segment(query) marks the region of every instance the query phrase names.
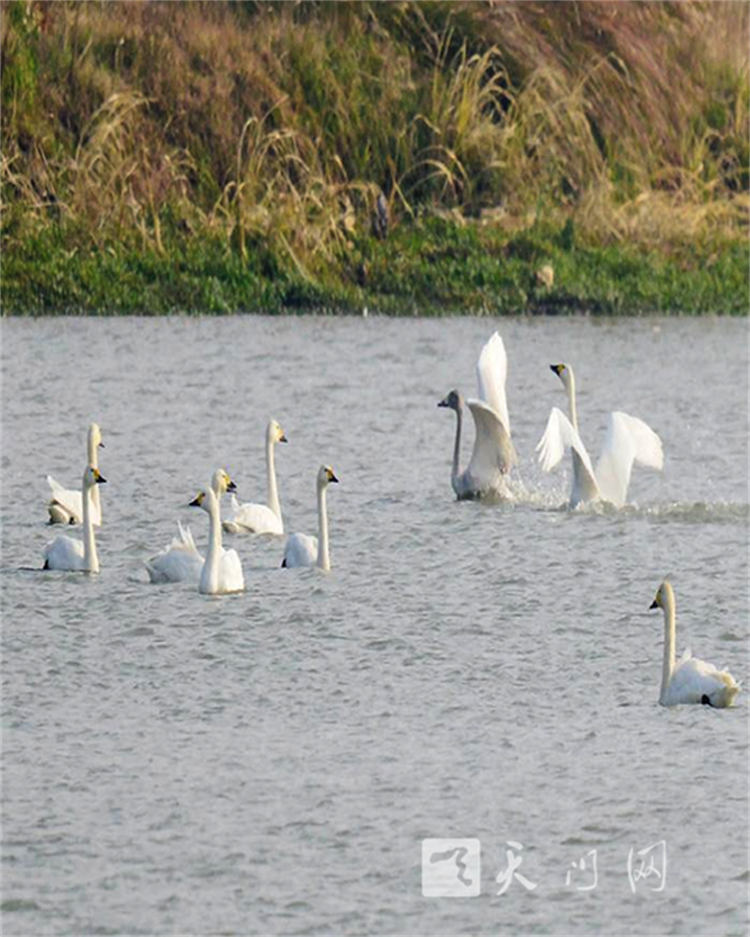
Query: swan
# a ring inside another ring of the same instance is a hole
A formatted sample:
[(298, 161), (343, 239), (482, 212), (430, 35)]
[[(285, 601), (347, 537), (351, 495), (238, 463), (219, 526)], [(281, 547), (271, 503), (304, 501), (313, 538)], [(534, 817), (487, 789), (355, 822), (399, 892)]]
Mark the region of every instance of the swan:
[(232, 533), (283, 534), (284, 528), (277, 487), (274, 459), (274, 447), (276, 443), (287, 443), (287, 438), (278, 422), (272, 419), (268, 423), (266, 434), (267, 504), (253, 503), (239, 503), (233, 494), (231, 501), (231, 506), (234, 513), (233, 517), (224, 521), (223, 526), (226, 531)]
[(318, 470), (316, 482), (317, 490), (319, 537), (298, 533), (292, 534), (287, 539), (283, 559), (281, 565), (283, 568), (316, 566), (327, 573), (331, 568), (329, 552), (329, 545), (326, 503), (326, 491), (329, 484), (339, 482), (332, 467), (324, 465)]
[(565, 364), (550, 365), (551, 370), (560, 378), (568, 394), (570, 420), (556, 407), (552, 408), (544, 434), (536, 447), (542, 467), (547, 473), (558, 464), (567, 448), (572, 449), (573, 483), (569, 507), (574, 508), (582, 502), (605, 500), (619, 508), (625, 504), (633, 462), (659, 470), (663, 469), (663, 448), (659, 436), (642, 420), (622, 412), (609, 413), (606, 435), (596, 471), (578, 433), (575, 386), (575, 378), (572, 367)]
[(464, 399), (457, 390), (453, 390), (437, 405), (456, 411), (457, 421), (451, 477), (451, 483), (458, 500), (473, 499), (506, 493), (505, 477), (518, 459), (512, 442), (505, 390), (507, 371), (507, 357), (502, 339), (496, 331), (483, 347), (477, 365), (477, 374), (480, 398), (465, 401), (475, 422), (475, 440), (471, 459), (467, 468), (461, 473), (459, 465)]
[(728, 672), (719, 670), (711, 664), (692, 657), (690, 651), (686, 650), (679, 661), (675, 662), (676, 624), (676, 611), (674, 594), (671, 584), (666, 579), (660, 586), (649, 609), (660, 607), (664, 612), (664, 649), (662, 679), (659, 701), (664, 706), (684, 704), (704, 704), (719, 708), (730, 707), (741, 687)]
[[(83, 517), (82, 495), (80, 491), (66, 489), (48, 474), (47, 481), (52, 491), (52, 497), (48, 504), (48, 511), (51, 524), (80, 524)], [(98, 448), (104, 448), (100, 427), (96, 423), (92, 422), (89, 427), (87, 438), (87, 452), (88, 464), (98, 470)], [(95, 486), (92, 496), (92, 507), (91, 512), (92, 522), (96, 527), (101, 525), (101, 507), (99, 489)]]
[(99, 484), (105, 483), (106, 479), (101, 475), (96, 467), (87, 465), (83, 475), (81, 497), (83, 508), (83, 541), (64, 535), (59, 535), (44, 548), (44, 570), (74, 571), (98, 573), (100, 568), (97, 553), (93, 526), (92, 509), (93, 494)]
[(201, 508), (209, 514), (209, 544), (206, 559), (202, 568), (198, 585), (198, 591), (203, 594), (214, 595), (231, 593), (243, 591), (245, 587), (241, 561), (235, 549), (225, 550), (222, 545), (222, 534), (219, 499), (211, 487), (201, 493), (190, 503)]
[[(190, 529), (185, 527), (178, 521), (178, 536), (174, 537), (171, 543), (160, 552), (144, 561), (151, 583), (191, 582), (198, 585), (204, 564), (204, 557), (197, 549)], [(225, 470), (219, 468), (212, 477), (211, 488), (219, 500), (226, 491), (236, 491), (236, 485)]]

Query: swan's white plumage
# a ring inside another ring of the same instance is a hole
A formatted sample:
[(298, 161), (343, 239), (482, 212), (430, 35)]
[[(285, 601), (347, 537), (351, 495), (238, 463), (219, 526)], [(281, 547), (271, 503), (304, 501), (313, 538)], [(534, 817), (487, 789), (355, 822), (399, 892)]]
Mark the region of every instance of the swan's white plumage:
[(475, 440), (470, 461), (464, 473), (464, 485), (467, 490), (480, 490), (485, 492), (500, 491), (504, 489), (504, 477), (508, 470), (509, 462), (508, 448), (510, 441), (506, 428), (497, 412), (487, 403), (480, 400), (467, 400), (466, 404), (472, 415), (475, 425)]
[[(48, 511), (51, 523), (74, 524), (80, 524), (83, 520), (83, 504), (81, 490), (67, 489), (49, 474), (46, 479), (52, 493), (48, 506)], [(104, 446), (101, 431), (98, 424), (92, 422), (89, 427), (87, 435), (87, 464), (98, 471), (98, 449)], [(95, 526), (101, 526), (101, 507), (99, 490), (95, 486), (90, 504), (91, 520)]]
[(664, 614), (664, 642), (661, 687), (659, 701), (662, 705), (669, 706), (685, 704), (707, 704), (717, 708), (731, 707), (740, 688), (730, 673), (718, 670), (714, 665), (693, 657), (687, 649), (679, 661), (675, 662), (676, 628), (676, 606), (673, 589), (669, 581), (665, 580), (661, 584), (651, 605), (651, 609), (661, 607)]
[(539, 461), (544, 471), (548, 472), (558, 465), (567, 449), (573, 449), (579, 456), (585, 470), (594, 484), (594, 471), (587, 451), (579, 435), (567, 417), (557, 408), (553, 406), (544, 433), (536, 448), (539, 453)]
[(508, 366), (506, 352), (503, 341), (499, 333), (495, 332), (486, 343), (481, 351), (477, 366), (477, 376), (480, 399), (484, 401), (499, 417), (508, 436), (510, 435), (510, 426), (506, 396), (506, 386)]
[(58, 535), (53, 541), (46, 546), (44, 552), (45, 568), (50, 570), (67, 571), (88, 571), (85, 562), (84, 545), (81, 541), (66, 535)]
[(692, 657), (690, 650), (686, 650), (677, 662), (665, 694), (660, 701), (665, 706), (688, 704), (701, 704), (707, 696), (711, 705), (717, 708), (724, 708), (731, 706), (740, 688), (728, 672), (720, 670), (711, 664)]
[[(81, 492), (67, 489), (48, 474), (46, 480), (52, 492), (52, 497), (48, 507), (51, 516), (56, 523), (81, 523), (83, 515), (82, 497)], [(101, 526), (101, 516), (100, 505), (92, 504), (92, 523), (96, 526)]]
[(283, 521), (269, 506), (258, 503), (240, 503), (233, 494), (230, 501), (232, 517), (223, 521), (223, 526), (226, 531), (232, 533), (283, 534), (284, 530)]
[(660, 470), (663, 466), (663, 453), (661, 441), (656, 433), (643, 421), (622, 412), (614, 412), (609, 415), (603, 448), (595, 471), (578, 431), (575, 392), (575, 377), (569, 365), (560, 364), (551, 366), (567, 390), (571, 415), (570, 420), (556, 407), (552, 408), (544, 433), (536, 448), (543, 471), (551, 471), (560, 461), (566, 449), (571, 449), (573, 465), (573, 484), (569, 506), (575, 507), (582, 502), (604, 499), (619, 508), (625, 504), (634, 462)]
[(275, 445), (280, 442), (287, 443), (287, 437), (278, 422), (273, 419), (268, 422), (266, 433), (266, 460), (267, 504), (250, 502), (240, 504), (233, 495), (231, 502), (233, 516), (222, 523), (225, 531), (232, 533), (274, 534), (283, 535), (284, 527), (276, 479), (274, 453)]
[(92, 514), (93, 491), (97, 485), (106, 481), (94, 466), (87, 465), (83, 475), (81, 495), (83, 527), (83, 540), (78, 540), (62, 534), (46, 545), (44, 552), (44, 569), (50, 570), (99, 573), (99, 565)]
[[(204, 556), (197, 549), (190, 528), (184, 527), (178, 520), (178, 533), (167, 547), (144, 562), (151, 582), (159, 584), (181, 582), (199, 583), (205, 560)], [(226, 471), (218, 468), (212, 476), (211, 488), (217, 499), (221, 499), (222, 495), (228, 491), (233, 492), (237, 487)]]
[(233, 593), (243, 591), (245, 587), (243, 570), (239, 556), (235, 549), (225, 550), (222, 545), (220, 507), (219, 499), (210, 486), (206, 491), (201, 493), (196, 500), (199, 506), (209, 514), (209, 544), (198, 585), (199, 592), (212, 595)]
[(330, 483), (339, 483), (331, 466), (322, 465), (319, 469), (316, 478), (316, 485), (318, 516), (318, 537), (297, 533), (288, 536), (285, 545), (282, 566), (290, 568), (316, 566), (326, 572), (330, 571), (329, 541), (326, 499), (326, 492)]
[(159, 553), (144, 562), (151, 582), (156, 583), (187, 582), (198, 583), (204, 563), (204, 557), (197, 549), (190, 529), (185, 527), (178, 521), (179, 534), (173, 538), (171, 544)]
[(607, 431), (595, 474), (602, 497), (621, 508), (625, 503), (634, 462), (660, 471), (663, 467), (663, 450), (660, 438), (644, 421), (622, 412), (612, 412), (608, 418)]
[(466, 401), (475, 425), (475, 438), (471, 458), (466, 469), (462, 472), (459, 467), (462, 426), (463, 396), (454, 389), (438, 405), (456, 411), (457, 421), (451, 477), (451, 483), (458, 499), (467, 499), (509, 494), (505, 477), (518, 460), (511, 438), (505, 387), (507, 376), (507, 357), (502, 339), (496, 331), (482, 348), (477, 365), (477, 379), (480, 399)]
[(318, 550), (318, 537), (300, 533), (290, 534), (286, 541), (282, 565), (289, 568), (315, 566), (317, 562)]

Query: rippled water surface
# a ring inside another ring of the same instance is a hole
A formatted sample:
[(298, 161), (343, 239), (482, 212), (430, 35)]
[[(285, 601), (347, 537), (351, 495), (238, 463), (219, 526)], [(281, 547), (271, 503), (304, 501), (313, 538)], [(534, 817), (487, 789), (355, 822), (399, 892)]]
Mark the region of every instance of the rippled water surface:
[[(412, 320), (229, 318), (5, 321), (3, 325), (2, 480), (3, 726), (3, 932), (7, 934), (455, 934), (745, 934), (748, 926), (748, 522), (747, 322), (726, 320)], [(207, 537), (207, 516), (185, 506), (220, 464), (237, 480), (242, 501), (264, 494), (263, 433), (273, 415), (291, 440), (276, 456), (286, 529), (315, 532), (314, 476), (321, 462), (332, 463), (341, 481), (328, 492), (333, 572), (279, 570), (282, 540), (226, 537), (242, 556), (248, 589), (240, 596), (208, 598), (185, 586), (149, 585), (142, 561), (170, 541), (178, 520), (190, 523), (201, 549)], [(551, 405), (566, 406), (562, 387), (547, 365), (562, 360), (575, 366), (582, 436), (596, 456), (610, 409), (646, 418), (665, 441), (664, 473), (635, 469), (625, 510), (561, 511), (569, 485), (568, 461), (552, 476), (541, 475), (532, 457)], [(455, 418), (435, 404), (454, 385), (474, 395), (477, 352), (498, 326), (509, 355), (508, 406), (528, 496), (514, 505), (455, 502), (448, 482)], [(93, 418), (102, 425), (103, 516), (99, 576), (33, 572), (53, 531), (45, 525), (46, 473), (74, 486), (84, 469), (86, 427)], [(728, 669), (746, 685), (734, 710), (658, 706), (663, 618), (647, 608), (665, 574), (671, 575), (678, 601), (678, 645)], [(481, 840), (481, 895), (466, 900), (422, 897), (421, 843), (430, 836)], [(666, 841), (667, 875), (628, 880), (639, 850)], [(508, 867), (506, 848), (523, 860), (503, 895), (495, 878)]]

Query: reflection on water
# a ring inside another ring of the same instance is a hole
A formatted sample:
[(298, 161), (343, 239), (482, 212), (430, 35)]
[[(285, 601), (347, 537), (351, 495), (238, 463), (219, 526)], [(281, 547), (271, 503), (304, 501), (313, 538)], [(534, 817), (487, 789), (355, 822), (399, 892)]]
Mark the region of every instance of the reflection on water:
[[(679, 642), (747, 682), (747, 324), (730, 320), (357, 320), (238, 318), (222, 319), (6, 321), (3, 325), (3, 479), (4, 933), (644, 933), (742, 933), (747, 927), (747, 693), (734, 711), (658, 707), (663, 622), (647, 610), (660, 579), (670, 574), (677, 594)], [(149, 585), (142, 561), (169, 542), (182, 521), (205, 551), (208, 519), (186, 505), (220, 464), (237, 480), (241, 502), (264, 499), (263, 431), (273, 415), (290, 438), (275, 458), (287, 531), (316, 529), (315, 476), (320, 463), (332, 463), (341, 482), (328, 504), (333, 573), (279, 569), (283, 540), (224, 535), (241, 555), (248, 589), (244, 595), (210, 599), (186, 585)], [(549, 363), (563, 360), (575, 365), (582, 436), (595, 457), (610, 410), (621, 409), (648, 421), (665, 442), (664, 473), (635, 469), (625, 510), (594, 506), (568, 512), (569, 467), (543, 477), (532, 458), (551, 406), (566, 403)], [(494, 327), (500, 327), (509, 355), (508, 402), (524, 495), (515, 504), (456, 503), (449, 482), (454, 427), (435, 404), (453, 386), (472, 396), (477, 352)], [(69, 485), (81, 474), (86, 426), (95, 418), (103, 429), (104, 524), (97, 536), (102, 573), (97, 577), (31, 573), (53, 531), (45, 525), (46, 473)], [(481, 895), (468, 903), (422, 897), (422, 839), (451, 838), (481, 841)], [(663, 892), (630, 891), (628, 858), (663, 840), (669, 865)], [(529, 891), (515, 879), (497, 896), (509, 848), (536, 889)], [(592, 850), (597, 850), (597, 886), (582, 896), (574, 886), (591, 884), (591, 866), (566, 874)]]

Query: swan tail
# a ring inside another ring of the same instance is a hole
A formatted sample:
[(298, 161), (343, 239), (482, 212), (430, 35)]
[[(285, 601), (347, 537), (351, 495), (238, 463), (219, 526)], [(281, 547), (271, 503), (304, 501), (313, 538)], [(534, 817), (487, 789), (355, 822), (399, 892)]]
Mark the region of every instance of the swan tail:
[(179, 541), (176, 537), (173, 542), (173, 546), (182, 547), (193, 553), (198, 553), (190, 527), (183, 527), (180, 521), (178, 519)]
[(60, 491), (65, 491), (64, 486), (55, 480), (51, 475), (47, 475), (46, 480), (49, 486), (53, 493)]

